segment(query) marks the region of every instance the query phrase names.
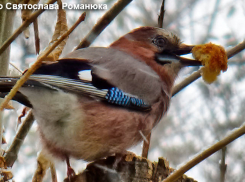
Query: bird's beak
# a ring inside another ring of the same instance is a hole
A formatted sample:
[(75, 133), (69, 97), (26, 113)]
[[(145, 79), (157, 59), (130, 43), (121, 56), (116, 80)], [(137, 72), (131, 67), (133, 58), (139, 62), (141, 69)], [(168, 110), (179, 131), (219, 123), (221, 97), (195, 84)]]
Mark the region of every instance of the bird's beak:
[(183, 55), (191, 53), (192, 49), (195, 46), (193, 45), (187, 45), (182, 43), (177, 49), (165, 51), (165, 52), (156, 55), (156, 57), (157, 61), (161, 64), (162, 62), (162, 64), (174, 62), (179, 62), (183, 64), (185, 66), (200, 66), (202, 65), (201, 62), (194, 59), (187, 58), (183, 57), (180, 56)]

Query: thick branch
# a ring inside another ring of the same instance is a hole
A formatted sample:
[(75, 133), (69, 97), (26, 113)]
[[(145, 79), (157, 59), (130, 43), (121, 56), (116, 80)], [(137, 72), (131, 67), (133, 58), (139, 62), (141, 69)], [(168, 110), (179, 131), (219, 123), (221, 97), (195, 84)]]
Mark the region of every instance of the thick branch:
[[(88, 164), (86, 169), (82, 172), (74, 177), (73, 182), (117, 182), (122, 181), (126, 182), (128, 181), (137, 182), (135, 181), (144, 182), (151, 182), (149, 181), (159, 182), (166, 178), (174, 169), (170, 167), (168, 161), (163, 158), (159, 158), (158, 162), (152, 162), (144, 158), (139, 157), (132, 154), (129, 154), (122, 158), (115, 168), (112, 167), (116, 160), (115, 156), (111, 156), (105, 159), (98, 160), (92, 163)], [(197, 182), (193, 179), (184, 175), (176, 182)], [(65, 178), (64, 182), (68, 182), (69, 180)]]
[(6, 153), (4, 157), (6, 162), (7, 163), (5, 163), (7, 167), (12, 167), (12, 166), (16, 160), (18, 155), (19, 150), (32, 125), (34, 121), (34, 117), (33, 116), (32, 111), (30, 111), (27, 116), (23, 123), (22, 124), (12, 143), (10, 147)]

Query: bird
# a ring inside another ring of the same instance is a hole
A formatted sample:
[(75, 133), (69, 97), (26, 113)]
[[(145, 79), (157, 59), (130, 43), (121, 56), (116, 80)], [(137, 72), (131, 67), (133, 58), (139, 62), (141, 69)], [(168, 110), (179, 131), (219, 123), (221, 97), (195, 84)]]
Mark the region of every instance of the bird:
[[(71, 157), (88, 161), (94, 161), (115, 154), (124, 153), (129, 148), (141, 142), (151, 131), (166, 113), (169, 107), (171, 98), (171, 92), (176, 78), (179, 72), (183, 67), (190, 66), (201, 66), (199, 62), (192, 59), (185, 58), (180, 55), (190, 54), (193, 46), (182, 43), (180, 39), (173, 33), (164, 29), (153, 27), (140, 27), (124, 35), (107, 47), (92, 47), (75, 50), (53, 63), (44, 63), (34, 72), (20, 89), (13, 99), (32, 109), (35, 118), (38, 125), (43, 147), (53, 155), (67, 162), (69, 174), (72, 170), (69, 163), (69, 158)], [(20, 77), (0, 77), (0, 97), (5, 97), (19, 78)]]

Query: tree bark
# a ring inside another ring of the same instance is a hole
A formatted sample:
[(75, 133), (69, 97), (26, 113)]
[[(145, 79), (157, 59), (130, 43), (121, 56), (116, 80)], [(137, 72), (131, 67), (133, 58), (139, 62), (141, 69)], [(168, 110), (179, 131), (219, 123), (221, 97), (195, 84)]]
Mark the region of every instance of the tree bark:
[[(126, 155), (125, 155), (114, 169), (113, 168), (116, 159), (115, 156), (111, 156), (105, 159), (102, 159), (89, 164), (88, 164), (86, 169), (77, 175), (72, 179), (72, 182), (122, 182), (120, 181), (127, 182), (160, 182), (164, 180), (170, 173), (175, 170), (169, 166), (169, 162), (163, 158), (159, 158), (158, 162), (152, 162), (145, 158), (139, 157), (131, 153)], [(175, 182), (198, 182), (193, 179), (189, 178), (185, 175), (184, 175)], [(65, 179), (64, 182), (68, 182), (68, 179)]]

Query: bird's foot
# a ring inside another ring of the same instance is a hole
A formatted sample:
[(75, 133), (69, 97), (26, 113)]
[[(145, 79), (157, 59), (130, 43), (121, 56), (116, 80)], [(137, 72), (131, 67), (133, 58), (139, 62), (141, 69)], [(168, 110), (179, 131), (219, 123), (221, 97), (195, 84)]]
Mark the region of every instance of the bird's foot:
[(67, 155), (66, 159), (67, 167), (67, 175), (69, 182), (72, 182), (72, 178), (73, 180), (76, 174), (72, 167), (71, 168), (69, 158)]
[(72, 182), (72, 178), (73, 180), (76, 174), (72, 167), (70, 166), (68, 166), (67, 169), (67, 175), (69, 182)]

